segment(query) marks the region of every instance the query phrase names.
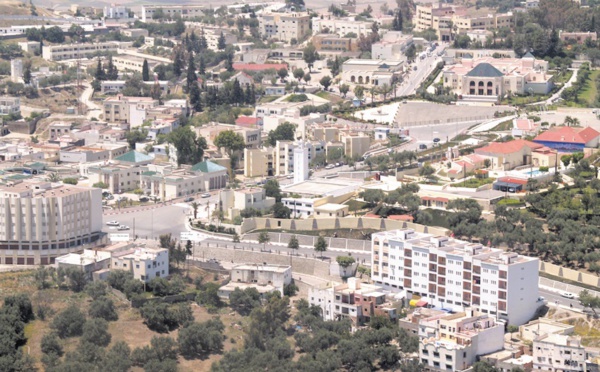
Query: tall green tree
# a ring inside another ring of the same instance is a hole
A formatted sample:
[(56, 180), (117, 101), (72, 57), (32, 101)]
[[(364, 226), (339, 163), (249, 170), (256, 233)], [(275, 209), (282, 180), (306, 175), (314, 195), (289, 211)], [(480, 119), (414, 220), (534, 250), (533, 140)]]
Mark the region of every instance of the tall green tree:
[(265, 183), (264, 187), (266, 196), (275, 198), (275, 199), (277, 203), (281, 202), (282, 197), (280, 185), (276, 179), (270, 179)]
[(186, 84), (186, 91), (189, 92), (191, 87), (194, 82), (197, 86), (197, 77), (196, 73), (195, 68), (193, 53), (190, 53), (188, 61), (187, 69)]
[(225, 49), (227, 45), (226, 44), (226, 40), (224, 35), (222, 31), (218, 39), (218, 43), (217, 46), (219, 50), (223, 50)]
[(276, 128), (268, 133), (268, 141), (271, 146), (275, 146), (277, 141), (291, 141), (295, 140), (295, 135), (296, 125), (288, 122), (284, 122), (276, 127)]
[(203, 160), (204, 150), (208, 148), (208, 146), (205, 138), (201, 136), (197, 136), (195, 132), (188, 126), (182, 126), (172, 131), (168, 136), (167, 141), (175, 147), (177, 151), (177, 159), (178, 165), (185, 164), (194, 164)]
[(323, 252), (325, 252), (327, 250), (328, 246), (326, 241), (324, 237), (323, 236), (319, 236), (314, 246), (315, 251), (321, 253), (321, 259), (323, 256)]
[(150, 80), (149, 67), (147, 59), (144, 59), (142, 69), (142, 80), (144, 81), (148, 81)]
[(314, 44), (310, 43), (303, 49), (303, 58), (304, 60), (307, 64), (309, 68), (309, 72), (312, 71), (312, 67), (313, 67), (315, 62), (319, 59), (319, 55)]

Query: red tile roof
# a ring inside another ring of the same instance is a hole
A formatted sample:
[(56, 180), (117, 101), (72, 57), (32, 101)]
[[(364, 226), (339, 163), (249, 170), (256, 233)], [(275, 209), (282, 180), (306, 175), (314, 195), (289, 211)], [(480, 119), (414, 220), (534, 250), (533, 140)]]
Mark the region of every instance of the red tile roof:
[(247, 116), (241, 116), (236, 119), (235, 124), (238, 125), (244, 126), (251, 125), (257, 125), (259, 121), (259, 118), (255, 117)]
[(512, 183), (516, 184), (525, 185), (527, 184), (527, 180), (520, 179), (511, 177), (500, 177), (498, 180), (498, 181), (503, 182)]
[(516, 152), (522, 150), (526, 146), (531, 149), (535, 149), (543, 147), (542, 145), (529, 141), (520, 139), (507, 142), (493, 142), (486, 146), (475, 150), (475, 153), (479, 154), (484, 153), (498, 153), (507, 154)]
[(259, 64), (239, 63), (234, 63), (233, 66), (234, 70), (255, 71), (260, 71), (264, 70), (273, 69), (278, 70), (282, 68), (288, 69), (288, 65), (284, 63), (272, 64)]
[(545, 141), (565, 143), (572, 143), (585, 144), (600, 136), (600, 132), (597, 131), (590, 127), (583, 128), (565, 127), (558, 127), (542, 133), (533, 139), (536, 141)]

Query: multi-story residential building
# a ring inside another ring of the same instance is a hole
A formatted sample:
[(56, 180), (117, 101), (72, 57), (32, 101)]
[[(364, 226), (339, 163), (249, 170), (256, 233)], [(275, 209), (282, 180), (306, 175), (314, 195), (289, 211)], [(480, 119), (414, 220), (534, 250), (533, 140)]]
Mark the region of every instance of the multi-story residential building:
[(344, 154), (348, 157), (361, 157), (368, 151), (370, 147), (371, 139), (368, 135), (360, 133), (342, 133), (340, 136), (340, 140), (343, 144), (344, 148)]
[(429, 4), (417, 5), (414, 19), (415, 27), (415, 31), (424, 31), (428, 29), (432, 29), (436, 31), (438, 38), (442, 41), (448, 41), (453, 39), (454, 35), (459, 34), (464, 34), (469, 31), (476, 30), (485, 30), (506, 27), (510, 28), (514, 26), (514, 15), (510, 12), (502, 14), (490, 14), (478, 15), (470, 13), (470, 10), (462, 6), (449, 5), (441, 4)]
[(539, 306), (538, 300), (539, 259), (520, 255), (502, 250), (443, 236), (434, 236), (430, 234), (418, 233), (411, 229), (406, 229), (375, 233), (372, 237), (372, 280), (386, 288), (402, 289), (415, 296), (422, 296), (423, 300), (435, 306), (461, 311), (466, 306), (472, 306), (477, 310), (507, 320), (510, 325), (520, 325), (531, 319)]
[(345, 83), (362, 84), (378, 86), (386, 84), (391, 86), (395, 78), (399, 75), (404, 64), (402, 61), (367, 60), (365, 59), (349, 59), (342, 64), (342, 81)]
[(58, 61), (71, 59), (88, 58), (93, 57), (98, 53), (117, 52), (119, 48), (127, 47), (131, 45), (131, 42), (124, 42), (108, 41), (106, 42), (71, 44), (49, 45), (44, 45), (42, 48), (42, 56), (45, 60), (52, 61)]
[(358, 278), (349, 278), (346, 284), (329, 283), (323, 287), (313, 287), (309, 288), (308, 298), (309, 304), (321, 307), (323, 319), (331, 321), (347, 318), (351, 320), (354, 326), (360, 326), (368, 323), (373, 316), (384, 316), (394, 320), (398, 319), (396, 309), (386, 298), (386, 294), (382, 292), (379, 287), (365, 283), (360, 282)]
[(134, 279), (140, 280), (144, 282), (148, 282), (157, 277), (169, 277), (169, 253), (168, 249), (160, 248), (145, 248), (139, 247), (132, 250), (112, 254), (112, 262), (111, 269), (128, 271), (133, 274)]
[(313, 35), (312, 42), (316, 49), (318, 51), (353, 52), (358, 50), (357, 39), (348, 37), (341, 37), (336, 35), (324, 34)]
[[(117, 55), (112, 58), (114, 66), (121, 72), (131, 71), (136, 72), (142, 73), (143, 69), (144, 61), (147, 60), (150, 74), (155, 70), (153, 69), (161, 63), (146, 59), (141, 57), (128, 55)], [(149, 81), (144, 83), (150, 83)]]
[(0, 98), (0, 115), (18, 114), (21, 112), (20, 107), (20, 97), (12, 97), (4, 96)]
[(273, 154), (274, 150), (271, 146), (267, 148), (253, 149), (244, 148), (244, 177), (269, 177), (274, 175), (274, 167)]
[(502, 350), (504, 345), (504, 324), (497, 322), (495, 317), (485, 314), (476, 314), (471, 308), (466, 311), (454, 314), (447, 314), (437, 315), (419, 320), (419, 360), (424, 367), (424, 371), (461, 371), (466, 370), (474, 364), (479, 356)]
[(552, 334), (541, 334), (533, 340), (533, 370), (560, 372), (573, 372), (586, 371), (586, 361), (588, 358), (588, 354), (581, 342), (581, 337), (577, 336), (563, 335), (554, 333)]
[(214, 123), (200, 127), (194, 129), (198, 135), (200, 135), (207, 139), (209, 144), (213, 144), (217, 136), (224, 131), (232, 131), (239, 134), (244, 138), (245, 148), (254, 149), (259, 148), (261, 144), (261, 128), (252, 128), (234, 125)]
[[(116, 93), (120, 93), (124, 89), (126, 85), (126, 81), (122, 80), (118, 80), (110, 81), (112, 80), (101, 81), (101, 93), (103, 94)], [(166, 80), (162, 81), (144, 81), (143, 84), (150, 90), (156, 83), (160, 88), (162, 94), (168, 94), (170, 86), (170, 82)]]
[[(274, 151), (275, 175), (281, 176), (282, 175), (289, 175), (294, 173), (294, 149), (299, 146), (301, 142), (283, 141), (277, 141)], [(315, 156), (319, 154), (325, 154), (325, 149), (324, 144), (318, 141), (311, 142), (305, 142), (304, 146), (308, 151), (308, 162), (310, 163)]]
[(0, 186), (0, 259), (2, 264), (35, 265), (54, 263), (55, 257), (74, 251), (81, 250), (81, 246), (98, 241), (102, 228), (102, 205), (100, 189), (68, 185), (54, 185), (49, 182), (26, 181), (24, 182)]
[(568, 42), (573, 41), (579, 44), (585, 44), (586, 40), (590, 40), (594, 44), (597, 40), (597, 33), (588, 31), (589, 32), (571, 32), (559, 31), (559, 38), (564, 42)]
[(123, 143), (119, 144), (99, 143), (92, 146), (73, 146), (64, 148), (60, 150), (59, 157), (60, 161), (68, 163), (85, 163), (111, 160), (120, 156), (126, 153), (129, 145)]
[(113, 20), (120, 19), (127, 20), (131, 19), (130, 15), (130, 11), (127, 7), (119, 6), (112, 5), (110, 6), (105, 6), (104, 9), (103, 14), (106, 20)]
[(310, 32), (310, 16), (306, 13), (291, 12), (289, 13), (263, 13), (259, 18), (259, 32), (261, 36), (271, 39), (277, 39), (286, 42), (291, 42), (293, 39), (298, 40), (300, 39)]
[(103, 104), (104, 110), (104, 120), (108, 122), (121, 122), (129, 124), (133, 127), (141, 125), (146, 118), (146, 110), (158, 106), (159, 101), (149, 97), (130, 97), (119, 95), (115, 97), (110, 97), (104, 100)]
[(312, 18), (312, 30), (313, 34), (320, 34), (326, 31), (330, 34), (335, 34), (341, 37), (344, 37), (349, 34), (354, 34), (354, 37), (367, 36), (372, 32), (373, 21), (357, 21), (352, 17), (337, 19), (322, 19), (319, 17)]
[(250, 208), (264, 212), (265, 212), (271, 209), (275, 203), (275, 198), (266, 196), (266, 192), (264, 188), (248, 188), (235, 190), (230, 189), (226, 190), (221, 190), (219, 193), (219, 202), (226, 216), (231, 219), (239, 215), (242, 210)]
[(157, 197), (163, 201), (197, 193), (224, 188), (227, 182), (227, 168), (218, 165), (209, 161), (203, 161), (189, 168), (174, 169), (170, 166), (149, 165), (143, 168), (141, 175), (141, 188), (148, 195)]
[(188, 19), (198, 17), (202, 17), (205, 6), (201, 5), (172, 5), (164, 4), (162, 5), (142, 5), (140, 15), (139, 13), (142, 22), (149, 22), (156, 18), (174, 18), (175, 16), (179, 16), (183, 19)]
[(216, 52), (219, 51), (218, 44), (222, 34), (226, 45), (231, 45), (237, 43), (238, 40), (236, 35), (232, 34), (230, 30), (226, 28), (217, 28), (205, 27), (205, 25), (201, 23), (195, 23), (192, 25), (200, 28), (200, 32), (197, 36), (204, 36), (207, 42), (208, 49)]
[(371, 56), (375, 59), (389, 61), (389, 60), (396, 61), (405, 61), (406, 59), (405, 52), (409, 46), (413, 44), (413, 35), (405, 35), (399, 31), (389, 31), (384, 34), (379, 42), (372, 44)]
[(229, 298), (229, 295), (237, 288), (243, 289), (248, 288), (255, 288), (262, 294), (278, 291), (283, 295), (285, 286), (290, 284), (292, 280), (292, 271), (291, 266), (266, 264), (246, 264), (234, 266), (231, 270), (231, 278), (229, 283), (219, 288), (219, 296), (223, 298)]

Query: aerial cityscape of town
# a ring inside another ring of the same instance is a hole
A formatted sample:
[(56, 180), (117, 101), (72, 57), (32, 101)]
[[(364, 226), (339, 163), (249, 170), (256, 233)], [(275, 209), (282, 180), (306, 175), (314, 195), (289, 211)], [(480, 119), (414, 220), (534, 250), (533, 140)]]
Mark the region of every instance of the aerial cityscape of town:
[(600, 2), (596, 0), (418, 0), (244, 1), (66, 2), (62, 0), (2, 0), (0, 10), (0, 372), (146, 371), (280, 372), (385, 371), (418, 372), (600, 372), (600, 42)]

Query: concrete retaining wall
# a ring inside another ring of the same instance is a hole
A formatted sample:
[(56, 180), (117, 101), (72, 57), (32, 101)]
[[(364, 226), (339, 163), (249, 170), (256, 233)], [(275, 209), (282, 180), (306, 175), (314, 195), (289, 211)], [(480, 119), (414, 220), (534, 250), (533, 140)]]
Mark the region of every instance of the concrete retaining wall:
[(332, 277), (330, 274), (330, 264), (328, 260), (322, 261), (317, 259), (307, 258), (299, 256), (291, 256), (284, 252), (280, 253), (273, 251), (273, 253), (263, 252), (246, 248), (238, 248), (231, 243), (207, 244), (202, 243), (194, 248), (194, 253), (196, 257), (202, 257), (205, 259), (216, 259), (220, 261), (232, 262), (238, 264), (260, 264), (265, 262), (278, 265), (291, 265), (294, 273), (310, 275), (332, 281), (340, 281), (340, 277)]
[[(371, 240), (366, 240), (346, 239), (340, 238), (325, 238), (329, 248), (338, 249), (353, 250), (365, 252), (371, 252)], [(276, 233), (272, 232), (269, 233), (270, 243), (281, 244), (287, 246), (292, 235), (292, 233)], [(305, 235), (296, 235), (300, 245), (306, 247), (314, 247), (318, 238), (317, 236)], [(249, 233), (244, 235), (244, 240), (253, 241), (258, 241), (259, 232)]]
[(278, 230), (276, 229), (295, 231), (324, 230), (355, 229), (370, 229), (382, 231), (410, 228), (418, 232), (430, 233), (436, 235), (449, 235), (449, 230), (438, 227), (430, 227), (409, 222), (397, 221), (385, 219), (367, 218), (357, 217), (308, 219), (298, 220), (286, 219), (264, 218), (253, 217), (255, 218), (245, 218), (241, 226), (241, 232), (244, 234), (253, 230)]
[(549, 263), (540, 261), (540, 271), (551, 275), (569, 280), (576, 282), (581, 283), (592, 286), (600, 287), (600, 277), (594, 275), (563, 267)]

